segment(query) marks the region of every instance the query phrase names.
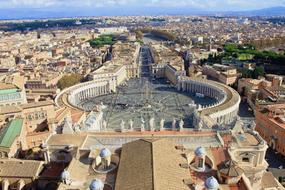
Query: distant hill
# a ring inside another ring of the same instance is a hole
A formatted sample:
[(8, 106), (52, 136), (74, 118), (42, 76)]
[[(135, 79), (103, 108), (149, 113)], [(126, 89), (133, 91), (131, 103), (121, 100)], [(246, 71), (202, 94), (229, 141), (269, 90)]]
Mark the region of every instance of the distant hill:
[(268, 8), (256, 10), (244, 11), (240, 11), (224, 12), (225, 15), (238, 16), (285, 16), (285, 7), (270, 7), (272, 8)]
[(161, 8), (153, 7), (144, 8), (138, 7), (127, 7), (123, 8), (119, 7), (109, 7), (104, 9), (100, 8), (90, 8), (82, 10), (78, 9), (57, 10), (49, 9), (0, 9), (0, 20), (3, 19), (7, 20), (16, 19), (30, 19), (53, 18), (73, 17), (96, 16), (117, 16), (142, 15), (140, 16), (149, 15), (208, 15), (208, 12), (200, 9), (186, 7), (180, 8), (171, 8), (165, 7)]
[(236, 16), (285, 16), (285, 7), (274, 7), (257, 10), (243, 11), (212, 11), (204, 10), (188, 7), (165, 8), (150, 7), (146, 9), (139, 7), (119, 8), (121, 7), (110, 7), (103, 9), (97, 8), (84, 10), (72, 9), (55, 10), (51, 9), (0, 9), (0, 19), (29, 19), (52, 18), (72, 17), (87, 16), (106, 16), (143, 15), (205, 15), (213, 15)]

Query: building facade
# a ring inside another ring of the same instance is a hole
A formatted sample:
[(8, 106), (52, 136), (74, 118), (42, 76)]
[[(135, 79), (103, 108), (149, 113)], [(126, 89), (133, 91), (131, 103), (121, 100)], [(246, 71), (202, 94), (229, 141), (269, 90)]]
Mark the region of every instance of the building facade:
[(28, 103), (27, 102), (25, 88), (21, 89), (16, 86), (12, 84), (1, 83), (0, 86), (0, 106), (17, 105)]
[(285, 156), (285, 108), (285, 104), (277, 104), (275, 105), (261, 106), (261, 107), (257, 109), (255, 123), (256, 121), (256, 129), (265, 140), (266, 140), (270, 147)]

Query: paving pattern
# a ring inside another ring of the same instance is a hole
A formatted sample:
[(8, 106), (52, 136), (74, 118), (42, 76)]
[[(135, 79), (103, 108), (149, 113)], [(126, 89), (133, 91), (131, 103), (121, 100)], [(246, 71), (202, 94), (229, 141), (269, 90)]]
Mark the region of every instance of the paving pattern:
[(194, 103), (204, 105), (212, 104), (215, 100), (208, 97), (202, 98), (198, 98), (193, 94), (189, 94), (177, 92), (175, 87), (172, 86), (162, 79), (150, 80), (147, 78), (141, 78), (139, 79), (133, 79), (127, 82), (126, 85), (119, 87), (117, 93), (98, 97), (82, 102), (81, 106), (87, 109), (92, 109), (103, 102), (107, 107), (104, 111), (104, 117), (108, 124), (108, 127), (119, 128), (122, 119), (124, 121), (127, 129), (129, 120), (132, 119), (134, 123), (134, 128), (139, 128), (143, 119), (145, 122), (146, 129), (148, 129), (148, 122), (153, 116), (156, 128), (159, 128), (159, 124), (162, 117), (165, 121), (165, 127), (170, 129), (174, 117), (178, 126), (179, 119), (183, 119), (185, 126), (191, 128), (192, 126), (192, 119), (195, 106), (190, 106)]
[(176, 121), (176, 128), (181, 118), (184, 122), (184, 128), (193, 128), (192, 123), (193, 114), (197, 104), (204, 105), (208, 105), (213, 103), (217, 100), (208, 97), (202, 98), (195, 97), (195, 94), (184, 93), (178, 92), (174, 86), (169, 83), (166, 79), (157, 79), (152, 76), (150, 70), (150, 65), (153, 61), (151, 54), (147, 46), (143, 46), (141, 49), (139, 62), (141, 70), (141, 78), (131, 79), (117, 88), (117, 92), (112, 94), (96, 97), (81, 103), (79, 106), (84, 108), (87, 111), (93, 110), (95, 106), (102, 103), (108, 107), (104, 111), (104, 118), (107, 122), (108, 127), (114, 129), (119, 129), (123, 120), (125, 128), (128, 129), (130, 120), (133, 120), (133, 129), (139, 129), (144, 122), (145, 130), (149, 130), (150, 128), (149, 122), (153, 117), (154, 121), (154, 128), (159, 129), (161, 120), (164, 119), (164, 127), (171, 128), (174, 118)]

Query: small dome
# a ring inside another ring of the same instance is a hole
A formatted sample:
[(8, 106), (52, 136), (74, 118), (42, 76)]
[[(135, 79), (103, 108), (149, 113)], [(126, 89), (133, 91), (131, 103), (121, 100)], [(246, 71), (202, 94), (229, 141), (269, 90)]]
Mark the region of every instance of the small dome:
[(201, 147), (198, 147), (195, 151), (195, 155), (199, 157), (201, 157), (205, 155), (206, 155), (206, 151), (205, 148)]
[(70, 178), (70, 173), (66, 170), (64, 170), (61, 174), (61, 178), (62, 180), (66, 180)]
[(103, 190), (104, 186), (103, 182), (102, 181), (98, 179), (94, 179), (91, 183), (89, 187), (90, 190)]
[(212, 177), (207, 178), (205, 182), (205, 185), (206, 189), (211, 190), (217, 190), (219, 188), (219, 184), (215, 177), (212, 176)]
[(105, 148), (103, 148), (100, 152), (100, 157), (103, 158), (110, 157), (111, 155), (111, 151), (109, 149)]

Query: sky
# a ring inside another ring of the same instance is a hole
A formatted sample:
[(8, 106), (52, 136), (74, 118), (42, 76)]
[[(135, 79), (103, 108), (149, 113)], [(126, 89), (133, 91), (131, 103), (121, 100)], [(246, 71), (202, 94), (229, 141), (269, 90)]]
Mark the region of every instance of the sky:
[[(285, 7), (285, 0), (0, 0), (0, 20), (4, 19), (27, 19), (50, 18), (75, 17), (88, 16), (112, 16), (135, 15), (190, 15), (213, 14), (230, 11), (241, 11), (254, 10), (272, 7)], [(284, 15), (283, 10), (279, 10), (278, 15)]]
[(123, 7), (127, 9), (134, 7), (139, 7), (143, 9), (152, 8), (184, 8), (189, 7), (189, 9), (193, 9), (218, 11), (249, 10), (259, 9), (264, 8), (278, 6), (285, 6), (285, 0), (0, 0), (0, 8), (3, 9), (41, 9), (45, 10), (54, 9), (54, 10), (61, 9), (68, 9), (66, 8), (85, 10), (83, 9), (98, 8), (110, 8)]

